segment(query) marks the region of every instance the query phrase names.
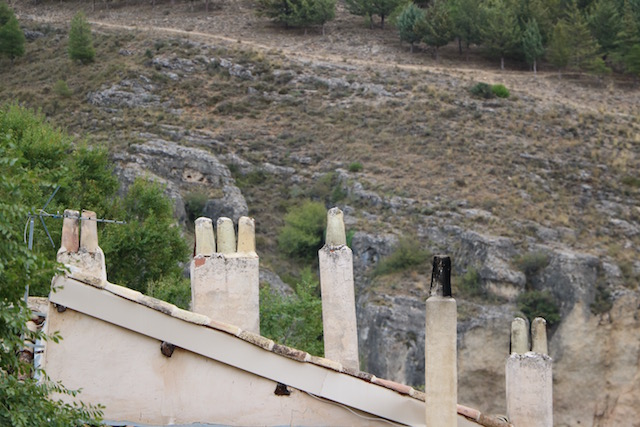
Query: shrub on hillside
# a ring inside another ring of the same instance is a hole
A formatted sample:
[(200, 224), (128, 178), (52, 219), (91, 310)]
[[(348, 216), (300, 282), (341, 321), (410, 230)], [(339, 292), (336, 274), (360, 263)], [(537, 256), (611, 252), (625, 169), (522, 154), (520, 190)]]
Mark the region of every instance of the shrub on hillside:
[(498, 84), (491, 86), (491, 92), (496, 96), (500, 98), (509, 98), (510, 94), (509, 90), (503, 85), (501, 84)]
[(278, 239), (278, 245), (281, 251), (288, 255), (307, 260), (312, 260), (316, 258), (317, 252), (321, 247), (326, 223), (327, 212), (323, 203), (307, 200), (300, 205), (292, 207), (285, 216), (284, 220), (285, 224), (281, 230)]
[(374, 275), (383, 275), (405, 270), (423, 265), (431, 258), (431, 253), (427, 250), (422, 248), (420, 243), (416, 239), (404, 237), (400, 239), (398, 243), (391, 254), (380, 261), (374, 271)]
[(270, 338), (278, 343), (296, 348), (321, 357), (324, 353), (323, 340), (322, 307), (317, 280), (314, 279), (310, 269), (306, 268), (302, 272), (301, 277), (295, 288), (295, 294), (290, 296), (281, 296), (267, 287), (260, 288), (260, 329), (263, 336)]
[(470, 90), (471, 93), (475, 96), (480, 98), (489, 99), (494, 97), (491, 86), (490, 85), (486, 83), (480, 82), (473, 86)]
[(517, 297), (517, 307), (531, 322), (536, 317), (540, 317), (544, 318), (549, 326), (551, 326), (560, 321), (560, 317), (558, 305), (553, 296), (547, 291), (527, 291)]

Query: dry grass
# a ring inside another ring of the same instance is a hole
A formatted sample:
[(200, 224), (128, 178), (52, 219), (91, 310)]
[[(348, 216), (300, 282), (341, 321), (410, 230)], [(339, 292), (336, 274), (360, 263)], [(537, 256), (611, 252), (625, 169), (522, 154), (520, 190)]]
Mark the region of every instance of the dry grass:
[[(640, 120), (638, 91), (612, 79), (602, 80), (584, 76), (566, 76), (562, 80), (553, 72), (540, 73), (538, 78), (522, 70), (497, 72), (492, 62), (473, 54), (471, 63), (459, 60), (453, 46), (443, 52), (443, 60), (437, 64), (425, 52), (411, 55), (398, 42), (393, 30), (367, 30), (358, 19), (342, 13), (329, 26), (329, 37), (281, 30), (254, 16), (249, 2), (226, 2), (206, 16), (202, 10), (191, 14), (186, 4), (151, 6), (144, 4), (88, 12), (89, 19), (105, 25), (95, 25), (97, 62), (87, 66), (73, 64), (66, 58), (66, 24), (78, 4), (51, 2), (20, 5), (23, 22), (47, 35), (27, 44), (27, 55), (11, 67), (4, 61), (0, 73), (0, 100), (15, 100), (42, 110), (55, 123), (96, 143), (124, 147), (137, 140), (139, 132), (162, 133), (162, 125), (175, 125), (193, 132), (205, 132), (224, 145), (207, 147), (216, 153), (233, 152), (256, 164), (264, 162), (293, 166), (307, 182), (295, 188), (277, 179), (262, 180), (242, 188), (253, 214), (264, 226), (264, 249), (274, 251), (273, 234), (287, 206), (312, 191), (315, 173), (328, 173), (358, 160), (364, 167), (356, 179), (383, 197), (399, 196), (417, 199), (419, 207), (396, 224), (386, 223), (387, 208), (349, 199), (341, 202), (381, 216), (375, 227), (399, 232), (418, 223), (435, 220), (517, 238), (535, 234), (526, 224), (533, 223), (554, 229), (574, 229), (556, 242), (582, 250), (627, 259), (629, 249), (640, 245), (637, 235), (624, 236), (608, 222), (611, 215), (638, 226), (638, 187), (629, 178), (639, 171)], [(108, 110), (88, 104), (87, 93), (142, 75), (151, 80), (160, 98), (183, 112), (177, 115), (161, 107)], [(256, 80), (241, 80), (218, 68), (200, 66), (172, 81), (165, 70), (151, 64), (149, 56), (198, 60), (198, 56), (225, 58), (253, 69)], [(511, 99), (486, 101), (473, 98), (467, 90), (478, 81), (506, 84), (512, 94)], [(381, 96), (368, 90), (329, 86), (327, 78), (377, 86), (393, 96)], [(73, 92), (67, 99), (56, 95), (52, 87), (62, 78)], [(316, 76), (293, 84), (280, 71)], [(487, 210), (491, 217), (474, 217), (463, 214), (467, 208)], [(142, 21), (145, 27), (156, 26), (166, 29), (121, 28)], [(307, 166), (293, 160), (299, 156), (313, 159)], [(624, 251), (610, 251), (613, 244), (628, 248)], [(362, 220), (358, 228), (374, 227)], [(37, 21), (25, 17), (39, 13)], [(134, 54), (120, 55), (122, 48)]]

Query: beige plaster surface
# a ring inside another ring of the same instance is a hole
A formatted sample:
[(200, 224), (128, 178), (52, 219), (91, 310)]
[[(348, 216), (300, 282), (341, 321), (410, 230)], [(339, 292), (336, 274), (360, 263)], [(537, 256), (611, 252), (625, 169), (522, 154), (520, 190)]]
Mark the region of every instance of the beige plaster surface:
[[(205, 315), (213, 319), (234, 325), (251, 332), (259, 333), (259, 257), (255, 254), (246, 253), (240, 254), (236, 253), (226, 254), (216, 253), (209, 257), (202, 257), (191, 262), (192, 311)], [(204, 264), (198, 265), (199, 261)]]
[(507, 413), (510, 420), (516, 427), (553, 427), (553, 404), (552, 381), (552, 360), (548, 356), (531, 352), (523, 354), (514, 353), (507, 359), (506, 368)]
[(361, 417), (374, 418), (369, 415), (315, 398), (299, 390), (291, 389), (291, 396), (278, 396), (274, 394), (276, 383), (177, 347), (170, 358), (163, 356), (160, 351), (161, 342), (93, 318), (69, 309), (62, 313), (49, 309), (48, 327), (50, 331), (59, 330), (65, 338), (58, 344), (48, 342), (45, 354), (45, 369), (52, 379), (61, 380), (69, 388), (82, 388), (81, 400), (105, 404), (105, 420), (154, 424), (186, 424), (198, 422), (234, 426), (279, 426), (286, 425), (309, 426), (380, 426), (389, 424)]
[(425, 379), (426, 427), (454, 427), (458, 424), (457, 409), (457, 322), (457, 308), (455, 299), (450, 297), (432, 296), (427, 299), (426, 304), (425, 351)]
[(324, 345), (325, 357), (340, 362), (343, 366), (354, 369), (359, 369), (359, 364), (354, 282), (353, 271), (353, 258), (351, 249), (344, 245), (337, 247), (332, 247), (325, 245), (319, 252), (319, 264), (321, 289)]

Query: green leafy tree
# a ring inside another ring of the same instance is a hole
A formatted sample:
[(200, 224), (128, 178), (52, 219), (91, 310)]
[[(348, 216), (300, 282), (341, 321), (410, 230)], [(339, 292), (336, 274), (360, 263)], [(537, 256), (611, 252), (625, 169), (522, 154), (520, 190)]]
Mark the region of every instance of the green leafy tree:
[(453, 0), (451, 3), (451, 15), (454, 29), (453, 31), (458, 40), (460, 54), (462, 54), (462, 47), (464, 43), (468, 60), (470, 45), (480, 43), (481, 37), (480, 3), (476, 0)]
[(519, 46), (521, 42), (521, 33), (514, 7), (505, 0), (494, 0), (483, 6), (483, 18), (482, 37), (484, 45), (493, 53), (500, 57), (500, 64), (501, 70), (504, 70), (504, 60), (506, 55), (516, 50)]
[(592, 35), (595, 37), (604, 54), (613, 52), (616, 46), (617, 37), (621, 29), (620, 17), (616, 5), (611, 0), (599, 0), (591, 6), (588, 18), (588, 25)]
[(368, 17), (370, 20), (371, 28), (373, 28), (373, 16), (376, 15), (380, 17), (381, 23), (381, 28), (384, 29), (385, 18), (391, 15), (403, 2), (403, 0), (345, 0), (345, 6), (350, 13), (355, 15)]
[(157, 184), (138, 177), (129, 189), (117, 212), (117, 217), (127, 220), (126, 224), (105, 228), (100, 239), (107, 263), (107, 273), (111, 281), (146, 293), (150, 282), (174, 276), (179, 281), (182, 269), (180, 264), (188, 259), (188, 249), (186, 243), (182, 237), (179, 228), (175, 226), (172, 203), (163, 193), (163, 188)]
[(453, 39), (454, 33), (454, 26), (449, 7), (447, 3), (443, 0), (436, 0), (426, 10), (423, 18), (416, 23), (416, 31), (421, 35), (424, 42), (435, 49), (435, 56), (436, 62), (439, 58), (439, 48), (448, 44)]
[(321, 25), (322, 31), (323, 36), (326, 35), (325, 28), (325, 24), (335, 18), (336, 0), (314, 0), (311, 17), (311, 25)]
[(307, 260), (312, 260), (317, 258), (317, 251), (321, 248), (324, 232), (326, 225), (326, 218), (327, 212), (323, 203), (308, 200), (299, 205), (290, 209), (285, 216), (284, 221), (285, 223), (278, 236), (278, 245), (281, 251), (292, 256)]
[(537, 61), (541, 58), (544, 53), (544, 48), (542, 42), (542, 37), (535, 19), (533, 19), (528, 21), (523, 32), (522, 41), (522, 47), (527, 63), (532, 66), (535, 75), (537, 72)]
[(410, 50), (413, 54), (415, 43), (420, 41), (421, 35), (416, 30), (416, 23), (424, 17), (424, 11), (412, 2), (410, 2), (403, 8), (398, 17), (396, 23), (396, 27), (398, 30), (401, 41), (410, 43)]
[(84, 64), (93, 62), (95, 58), (95, 52), (92, 39), (91, 28), (85, 16), (82, 12), (78, 12), (72, 19), (69, 33), (68, 50), (69, 57)]
[(48, 339), (56, 341), (61, 337), (47, 336), (41, 332), (31, 332), (25, 326), (32, 316), (23, 299), (25, 285), (50, 280), (57, 268), (51, 258), (44, 257), (36, 250), (30, 251), (22, 239), (22, 226), (28, 213), (33, 207), (29, 201), (33, 199), (32, 191), (37, 191), (41, 188), (50, 188), (45, 172), (37, 167), (38, 160), (27, 158), (23, 149), (29, 140), (52, 136), (51, 143), (56, 144), (56, 133), (45, 123), (43, 118), (17, 106), (0, 107), (0, 185), (0, 276), (0, 367), (0, 425), (17, 427), (48, 426), (58, 427), (90, 424), (94, 425), (100, 423), (101, 407), (85, 406), (81, 402), (65, 403), (59, 398), (51, 398), (52, 393), (67, 397), (77, 396), (77, 391), (66, 389), (63, 385), (51, 381), (45, 376), (40, 382), (32, 377), (33, 367), (23, 355), (24, 340)]
[(16, 58), (24, 55), (25, 51), (25, 37), (15, 16), (11, 10), (5, 4), (0, 4), (0, 54), (7, 57), (11, 60), (12, 64)]
[(324, 355), (322, 313), (322, 304), (320, 299), (318, 282), (313, 277), (311, 271), (308, 267), (302, 272), (300, 281), (295, 288), (295, 294), (291, 296), (283, 296), (276, 293), (267, 287), (261, 288), (260, 293), (260, 326), (261, 334), (281, 344), (305, 351), (311, 354), (320, 356)]

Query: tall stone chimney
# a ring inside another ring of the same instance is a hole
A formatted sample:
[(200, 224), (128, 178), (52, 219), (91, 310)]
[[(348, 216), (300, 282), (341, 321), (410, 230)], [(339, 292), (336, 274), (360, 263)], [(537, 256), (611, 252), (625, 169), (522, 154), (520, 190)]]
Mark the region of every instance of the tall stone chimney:
[(255, 224), (253, 218), (241, 217), (238, 223), (238, 236), (237, 241), (232, 219), (222, 217), (217, 220), (216, 233), (214, 233), (212, 219), (201, 217), (195, 221), (195, 253), (191, 265), (192, 310), (216, 320), (237, 326), (245, 330), (259, 334), (259, 259), (255, 249)]
[(353, 369), (359, 369), (358, 347), (353, 266), (353, 257), (351, 249), (346, 245), (346, 235), (342, 210), (334, 207), (328, 211), (328, 218), (325, 245), (318, 251), (319, 262), (322, 305), (324, 348), (326, 358), (339, 362), (345, 367)]
[(435, 256), (433, 262), (433, 269), (429, 296), (426, 302), (425, 357), (425, 389), (426, 427), (457, 427), (457, 306), (451, 291), (451, 259), (447, 256)]

